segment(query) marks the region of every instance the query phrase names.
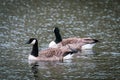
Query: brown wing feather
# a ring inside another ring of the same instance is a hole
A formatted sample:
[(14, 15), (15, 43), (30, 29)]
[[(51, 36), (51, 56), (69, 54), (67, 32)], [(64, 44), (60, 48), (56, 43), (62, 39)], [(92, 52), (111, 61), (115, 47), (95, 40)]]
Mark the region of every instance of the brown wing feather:
[(66, 38), (68, 39), (63, 39), (62, 43), (61, 41), (62, 46), (64, 46), (68, 44), (70, 44), (77, 43), (81, 41), (81, 38)]
[(73, 37), (75, 38), (71, 38), (63, 39), (62, 42), (58, 43), (59, 48), (60, 47), (70, 44), (82, 43), (86, 44), (94, 42), (95, 41), (91, 38), (79, 38)]
[(39, 54), (40, 58), (42, 56), (49, 58), (47, 57), (53, 57), (54, 56), (58, 57), (61, 56), (62, 52), (61, 49), (57, 48), (48, 48), (48, 49), (40, 51)]

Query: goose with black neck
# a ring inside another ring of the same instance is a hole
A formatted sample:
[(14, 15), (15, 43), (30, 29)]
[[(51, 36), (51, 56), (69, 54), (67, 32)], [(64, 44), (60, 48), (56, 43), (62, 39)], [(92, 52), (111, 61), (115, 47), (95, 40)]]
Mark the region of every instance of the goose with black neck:
[[(70, 47), (71, 46), (66, 46), (59, 48), (50, 48), (43, 50), (39, 51), (38, 48), (38, 40), (35, 38), (30, 38), (28, 42), (26, 43), (28, 44), (32, 44), (33, 45), (31, 53), (28, 58), (28, 60), (33, 60), (40, 61), (38, 60), (47, 61), (52, 61), (59, 60), (68, 59), (72, 58), (73, 54), (78, 52), (77, 51), (77, 50)], [(70, 58), (67, 57), (68, 55), (69, 57)]]
[(92, 49), (97, 42), (100, 42), (96, 39), (90, 38), (80, 38), (74, 37), (63, 39), (62, 39), (59, 28), (57, 27), (54, 28), (55, 40), (50, 42), (49, 45), (49, 47), (54, 48), (62, 47), (69, 44), (86, 44), (82, 46), (81, 49), (83, 50)]

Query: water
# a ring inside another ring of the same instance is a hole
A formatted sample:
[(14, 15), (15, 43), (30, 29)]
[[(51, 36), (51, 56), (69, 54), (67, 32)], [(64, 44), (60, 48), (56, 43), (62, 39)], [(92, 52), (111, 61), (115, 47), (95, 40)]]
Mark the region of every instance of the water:
[[(97, 0), (99, 1), (90, 0), (86, 2), (85, 0), (49, 0), (46, 1), (42, 0), (28, 0), (30, 1), (22, 0), (1, 0), (0, 5), (0, 52), (1, 56), (0, 61), (0, 80), (84, 80), (99, 80), (103, 79), (108, 80), (119, 80), (120, 78), (120, 24), (120, 1), (118, 0)], [(31, 49), (31, 46), (26, 45), (25, 43), (29, 38), (34, 37), (38, 38), (39, 44), (39, 48), (40, 50), (48, 48), (47, 47), (49, 42), (53, 40), (54, 39), (53, 28), (55, 27), (59, 27), (63, 38), (72, 37), (76, 36), (77, 37), (90, 37), (95, 38), (100, 40), (100, 44), (99, 42), (94, 48), (93, 51), (85, 51), (81, 53), (77, 54), (79, 55), (71, 60), (70, 60), (62, 62), (39, 62), (35, 64), (37, 65), (29, 65), (28, 61), (27, 59)]]

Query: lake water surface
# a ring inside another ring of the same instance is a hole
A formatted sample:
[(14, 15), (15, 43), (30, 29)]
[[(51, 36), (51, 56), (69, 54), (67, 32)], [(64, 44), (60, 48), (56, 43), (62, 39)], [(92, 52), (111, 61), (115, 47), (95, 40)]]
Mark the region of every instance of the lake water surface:
[[(1, 0), (0, 3), (0, 59), (0, 80), (120, 80), (120, 25), (120, 1), (118, 0), (88, 0), (90, 1), (82, 0)], [(42, 50), (47, 48), (50, 41), (54, 40), (53, 28), (55, 27), (59, 27), (63, 38), (74, 37), (90, 37), (95, 38), (100, 40), (100, 42), (91, 50), (84, 51), (79, 53), (77, 57), (73, 58), (72, 60), (68, 60), (63, 62), (39, 62), (35, 64), (31, 65), (29, 65), (28, 60), (28, 56), (31, 50), (31, 46), (25, 44), (25, 43), (29, 38), (34, 37), (38, 39), (39, 45), (39, 50)]]

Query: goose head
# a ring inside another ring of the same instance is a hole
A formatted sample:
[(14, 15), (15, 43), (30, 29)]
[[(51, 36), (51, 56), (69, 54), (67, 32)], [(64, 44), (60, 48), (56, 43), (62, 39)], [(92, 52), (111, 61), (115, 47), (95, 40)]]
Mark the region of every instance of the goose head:
[(28, 44), (32, 44), (33, 45), (37, 43), (37, 39), (35, 38), (31, 38), (25, 43)]
[(56, 31), (56, 33), (60, 33), (58, 32), (60, 31), (58, 27), (55, 27), (53, 30), (54, 34)]

